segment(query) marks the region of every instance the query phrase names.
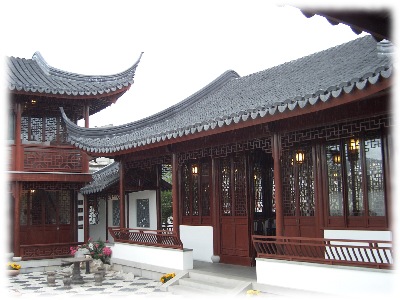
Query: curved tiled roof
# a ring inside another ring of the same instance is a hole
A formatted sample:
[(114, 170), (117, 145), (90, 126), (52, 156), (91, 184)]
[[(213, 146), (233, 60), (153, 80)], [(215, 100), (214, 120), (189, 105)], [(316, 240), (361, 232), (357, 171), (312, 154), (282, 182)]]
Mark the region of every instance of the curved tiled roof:
[(32, 93), (36, 93), (53, 95), (76, 96), (88, 96), (105, 95), (128, 87), (132, 84), (136, 69), (143, 53), (142, 52), (139, 58), (130, 68), (123, 72), (112, 75), (103, 75), (95, 76), (72, 73), (60, 70), (49, 65), (43, 58), (39, 52), (35, 52), (32, 59), (28, 59), (12, 57), (7, 57), (8, 71), (8, 89), (11, 91), (22, 91)]
[(80, 192), (85, 195), (100, 192), (106, 189), (115, 183), (119, 181), (119, 162), (114, 162), (92, 174), (92, 182), (80, 189)]
[(303, 109), (319, 102), (333, 101), (342, 94), (364, 89), (369, 84), (376, 84), (381, 77), (386, 78), (390, 77), (392, 73), (392, 63), (389, 55), (380, 55), (376, 42), (370, 35), (349, 42), (248, 76), (240, 77), (233, 71), (229, 71), (223, 74), (203, 89), (176, 105), (160, 113), (139, 121), (119, 126), (108, 128), (82, 128), (71, 122), (62, 111), (68, 129), (69, 141), (77, 147), (91, 153), (114, 153), (122, 150), (139, 147), (196, 133), (234, 124), (298, 109)]

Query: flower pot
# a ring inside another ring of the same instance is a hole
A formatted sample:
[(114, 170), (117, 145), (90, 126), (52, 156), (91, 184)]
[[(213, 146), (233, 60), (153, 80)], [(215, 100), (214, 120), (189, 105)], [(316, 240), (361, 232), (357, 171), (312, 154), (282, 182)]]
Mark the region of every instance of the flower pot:
[(15, 269), (11, 270), (5, 270), (7, 271), (7, 275), (11, 277), (12, 276), (17, 276), (20, 272), (20, 270), (16, 270)]

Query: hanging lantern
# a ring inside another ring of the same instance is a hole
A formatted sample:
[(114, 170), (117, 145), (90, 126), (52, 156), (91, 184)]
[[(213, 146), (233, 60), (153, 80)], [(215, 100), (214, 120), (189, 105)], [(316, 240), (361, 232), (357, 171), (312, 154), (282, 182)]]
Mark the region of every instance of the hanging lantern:
[(360, 139), (351, 138), (349, 142), (349, 151), (354, 153), (359, 151), (358, 150), (360, 149), (359, 140)]
[(332, 159), (335, 164), (339, 164), (341, 163), (341, 159), (340, 152), (336, 151), (338, 152), (334, 152), (332, 155)]
[(192, 175), (198, 175), (198, 167), (195, 163), (193, 166), (192, 164)]
[(301, 164), (303, 163), (305, 159), (305, 155), (304, 151), (300, 150), (298, 150), (295, 155), (295, 159), (297, 164)]

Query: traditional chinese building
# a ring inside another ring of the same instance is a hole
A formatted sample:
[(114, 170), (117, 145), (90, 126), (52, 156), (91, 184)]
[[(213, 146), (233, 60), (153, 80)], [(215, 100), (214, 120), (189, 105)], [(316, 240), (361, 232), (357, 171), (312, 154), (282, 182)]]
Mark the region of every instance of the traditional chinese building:
[[(257, 282), (277, 285), (289, 283), (298, 288), (324, 288), (334, 280), (348, 283), (358, 275), (366, 279), (358, 285), (368, 288), (371, 282), (387, 282), (387, 273), (371, 272), (365, 275), (364, 269), (391, 269), (393, 265), (392, 247), (393, 201), (391, 191), (392, 172), (390, 162), (393, 157), (393, 111), (390, 104), (393, 82), (392, 44), (386, 40), (377, 39), (374, 33), (335, 47), (243, 77), (230, 69), (189, 97), (167, 109), (142, 120), (123, 125), (103, 128), (77, 127), (77, 116), (66, 101), (59, 103), (68, 147), (83, 156), (112, 158), (115, 162), (94, 174), (89, 184), (82, 187), (89, 177), (79, 182), (85, 226), (97, 224), (96, 231), (114, 241), (113, 258), (115, 263), (157, 269), (190, 269), (194, 260), (213, 261), (251, 266), (257, 265)], [(34, 188), (20, 180), (12, 180), (15, 207), (14, 220), (20, 220), (24, 196), (29, 200)], [(169, 191), (172, 199), (172, 230), (163, 229), (162, 191)], [(326, 284), (314, 285), (318, 275), (303, 276), (305, 266), (325, 272), (324, 265), (341, 265), (339, 269), (331, 268), (324, 276)], [(17, 223), (14, 233), (22, 232)], [(15, 143), (16, 151), (24, 146)]]
[[(254, 266), (256, 251), (261, 255), (282, 255), (265, 249), (268, 240), (259, 236), (274, 236), (274, 245), (279, 237), (298, 238), (311, 242), (317, 239), (391, 240), (391, 219), (390, 166), (393, 118), (390, 103), (392, 67), (389, 41), (378, 42), (371, 36), (366, 36), (345, 44), (241, 78), (235, 71), (227, 71), (201, 90), (179, 103), (147, 119), (111, 128), (87, 129), (78, 127), (63, 109), (69, 141), (92, 156), (111, 156), (117, 161), (111, 183), (111, 176), (103, 177), (102, 193), (112, 186), (119, 197), (120, 220), (119, 228), (128, 228), (126, 221), (126, 196), (128, 192), (145, 190), (159, 186), (163, 166), (172, 166), (173, 230), (180, 238), (184, 246), (193, 249), (193, 258), (211, 261), (211, 257), (218, 256), (222, 262)], [(296, 252), (285, 253), (287, 259), (304, 255)], [(89, 185), (86, 190), (89, 195), (99, 192)], [(94, 181), (91, 186), (98, 186), (99, 182)], [(109, 182), (109, 186), (104, 185), (104, 179)], [(297, 238), (290, 243), (300, 243)], [(319, 254), (313, 260), (321, 259)]]
[(81, 150), (75, 148), (66, 141), (67, 133), (65, 125), (61, 117), (59, 107), (63, 107), (73, 121), (84, 119), (85, 127), (89, 127), (89, 116), (111, 105), (131, 87), (140, 58), (132, 67), (121, 73), (109, 76), (87, 76), (59, 70), (47, 64), (38, 51), (30, 59), (7, 57), (9, 102), (8, 150), (10, 159), (8, 167), (10, 204), (10, 242), (10, 250), (16, 256), (24, 259), (51, 258), (69, 255), (69, 247), (88, 237), (88, 228), (84, 229), (83, 197), (79, 189), (92, 180), (88, 162), (91, 158)]

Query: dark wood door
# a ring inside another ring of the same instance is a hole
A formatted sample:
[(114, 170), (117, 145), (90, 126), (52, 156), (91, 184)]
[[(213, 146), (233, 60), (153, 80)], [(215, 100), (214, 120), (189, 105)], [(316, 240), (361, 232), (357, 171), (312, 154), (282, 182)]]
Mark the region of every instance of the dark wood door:
[(243, 265), (251, 265), (252, 261), (250, 244), (249, 211), (248, 205), (247, 178), (247, 159), (246, 155), (242, 154), (225, 158), (220, 161), (220, 168), (219, 175), (220, 184), (219, 188), (220, 206), (220, 255), (222, 263), (227, 263)]
[(52, 244), (70, 242), (74, 241), (72, 220), (73, 202), (73, 191), (57, 191), (35, 190), (29, 191), (24, 191), (21, 201), (20, 230), (21, 234), (20, 236), (22, 245), (42, 244)]
[[(315, 159), (316, 152), (314, 147), (310, 146), (303, 146), (301, 151), (302, 155), (298, 154), (300, 150), (294, 148), (290, 151), (284, 152), (282, 167), (283, 179), (283, 193), (284, 215), (284, 235), (290, 237), (318, 237), (318, 231), (316, 211), (316, 176), (317, 172), (316, 168)], [(298, 159), (301, 156), (301, 160)]]

